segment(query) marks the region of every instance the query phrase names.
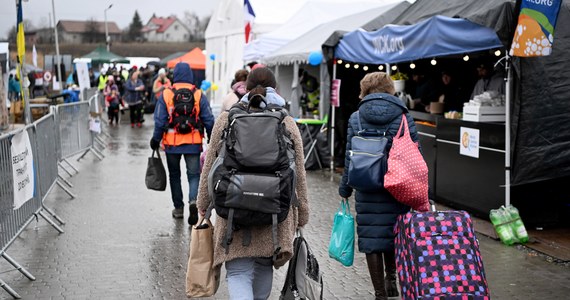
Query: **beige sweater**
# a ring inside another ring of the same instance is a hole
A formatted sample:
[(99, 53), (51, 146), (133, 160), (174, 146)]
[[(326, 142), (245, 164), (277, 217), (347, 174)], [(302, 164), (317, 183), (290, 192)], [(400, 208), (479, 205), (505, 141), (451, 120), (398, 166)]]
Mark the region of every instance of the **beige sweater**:
[[(309, 211), (307, 192), (306, 173), (304, 167), (304, 156), (302, 139), (298, 128), (294, 120), (289, 116), (284, 121), (286, 129), (291, 135), (295, 151), (296, 173), (296, 191), (299, 204), (298, 208), (292, 206), (286, 219), (278, 225), (278, 234), (279, 244), (282, 249), (274, 265), (277, 268), (284, 265), (293, 255), (293, 241), (297, 227), (303, 226), (308, 223)], [(273, 245), (271, 231), (271, 226), (252, 228), (251, 233), (252, 239), (250, 246), (242, 246), (242, 231), (234, 232), (233, 241), (229, 247), (229, 253), (221, 246), (227, 227), (227, 220), (217, 217), (214, 232), (214, 262), (216, 266), (237, 258), (254, 257), (271, 257), (273, 253)], [(222, 112), (216, 121), (212, 133), (210, 144), (204, 164), (200, 181), (197, 201), (198, 211), (205, 211), (211, 203), (208, 192), (208, 175), (222, 145), (220, 142), (223, 131), (228, 126), (228, 112)]]

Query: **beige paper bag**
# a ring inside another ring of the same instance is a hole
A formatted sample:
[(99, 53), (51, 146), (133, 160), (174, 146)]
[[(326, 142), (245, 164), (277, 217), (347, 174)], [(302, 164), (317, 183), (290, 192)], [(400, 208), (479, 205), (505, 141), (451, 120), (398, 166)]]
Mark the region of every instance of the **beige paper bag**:
[(213, 227), (209, 219), (198, 222), (199, 225), (193, 226), (191, 235), (190, 250), (186, 278), (186, 293), (188, 297), (207, 297), (212, 296), (217, 292), (220, 281), (220, 266), (213, 268), (214, 259), (213, 256), (214, 251), (213, 236)]

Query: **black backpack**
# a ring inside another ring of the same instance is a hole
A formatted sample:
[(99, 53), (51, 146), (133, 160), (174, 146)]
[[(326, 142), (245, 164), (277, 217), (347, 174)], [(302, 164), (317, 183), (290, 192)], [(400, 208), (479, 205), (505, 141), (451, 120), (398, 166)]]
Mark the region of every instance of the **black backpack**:
[(228, 220), (228, 226), (223, 245), (227, 252), (231, 243), (234, 230), (244, 230), (244, 246), (248, 246), (250, 242), (250, 226), (273, 226), (274, 259), (280, 251), (277, 236), (277, 224), (286, 219), (291, 205), (296, 204), (294, 148), (283, 121), (288, 114), (283, 107), (267, 106), (261, 110), (253, 112), (243, 104), (238, 103), (229, 110), (229, 124), (224, 133), (221, 150), (208, 176), (210, 192), (217, 214), (221, 217)]
[(195, 106), (195, 101), (200, 101), (200, 99), (195, 99), (194, 94), (196, 89), (181, 88), (179, 89), (172, 88), (174, 109), (169, 122), (169, 127), (174, 129), (181, 134), (188, 134), (197, 129), (202, 135), (204, 131), (204, 127), (199, 117), (199, 113)]

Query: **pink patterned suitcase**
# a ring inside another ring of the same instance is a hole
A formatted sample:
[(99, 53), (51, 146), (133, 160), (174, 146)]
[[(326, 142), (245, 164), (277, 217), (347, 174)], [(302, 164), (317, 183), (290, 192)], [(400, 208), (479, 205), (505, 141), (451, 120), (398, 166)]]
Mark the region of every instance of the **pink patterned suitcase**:
[(466, 300), (489, 300), (490, 297), (478, 244), (469, 214), (463, 211), (436, 211), (432, 212), (410, 212), (399, 217), (395, 227), (395, 240), (396, 262), (401, 289), (402, 299)]

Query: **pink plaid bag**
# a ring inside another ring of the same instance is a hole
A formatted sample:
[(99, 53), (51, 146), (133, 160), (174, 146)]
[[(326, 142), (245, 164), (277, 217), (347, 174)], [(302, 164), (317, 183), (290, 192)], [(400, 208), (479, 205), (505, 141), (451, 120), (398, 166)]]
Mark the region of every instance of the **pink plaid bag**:
[[(393, 139), (392, 146), (389, 153), (388, 162), (388, 169), (384, 179), (384, 186), (394, 197), (398, 201), (418, 211), (429, 211), (428, 180), (428, 169), (423, 157), (418, 148), (417, 143), (413, 142), (410, 135), (407, 119), (404, 113), (397, 135)], [(403, 129), (405, 132), (401, 135)]]

